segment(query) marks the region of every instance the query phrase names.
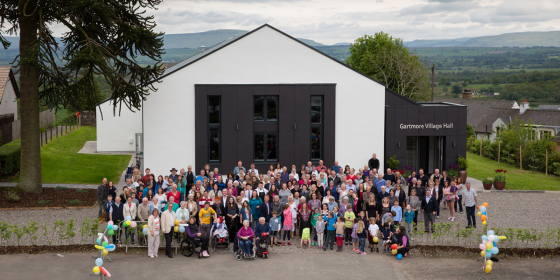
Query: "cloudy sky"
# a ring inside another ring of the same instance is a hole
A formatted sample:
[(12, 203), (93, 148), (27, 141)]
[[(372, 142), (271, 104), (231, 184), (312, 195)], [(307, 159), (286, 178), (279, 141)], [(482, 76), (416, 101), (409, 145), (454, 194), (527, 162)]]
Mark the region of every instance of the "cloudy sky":
[(267, 23), (295, 37), (312, 39), (323, 44), (332, 44), (340, 42), (352, 42), (355, 38), (380, 31), (386, 32), (393, 36), (409, 41), (416, 39), (447, 39), (491, 35), (513, 32), (560, 30), (560, 0), (497, 0), (493, 1), (477, 0), (164, 0), (157, 11), (149, 11), (155, 15), (159, 30), (169, 34), (199, 32), (218, 29), (233, 29), (250, 30)]

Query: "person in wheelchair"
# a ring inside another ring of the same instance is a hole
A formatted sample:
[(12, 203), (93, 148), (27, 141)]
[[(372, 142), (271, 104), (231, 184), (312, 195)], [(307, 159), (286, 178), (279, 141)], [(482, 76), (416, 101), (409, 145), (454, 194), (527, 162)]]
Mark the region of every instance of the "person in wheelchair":
[(238, 241), (239, 239), (239, 244), (246, 258), (250, 256), (252, 254), (251, 251), (251, 247), (254, 236), (254, 232), (250, 226), (250, 221), (248, 220), (244, 220), (243, 222), (243, 226), (239, 231), (237, 235)]
[[(268, 251), (267, 249), (270, 244), (270, 234), (272, 230), (269, 224), (269, 223), (266, 222), (264, 217), (261, 217), (258, 224), (257, 224), (255, 232), (257, 253), (261, 254)], [(264, 242), (265, 245), (264, 248), (260, 245)]]
[(196, 224), (196, 219), (194, 216), (190, 216), (188, 220), (188, 227), (185, 228), (185, 231), (188, 237), (189, 238), (195, 242), (201, 242), (202, 256), (205, 257), (209, 257), (210, 255), (208, 253), (209, 237), (205, 236), (203, 236), (200, 230)]
[(223, 217), (218, 217), (213, 225), (213, 227), (211, 231), (212, 233), (213, 238), (216, 238), (216, 241), (220, 243), (224, 243), (228, 241), (227, 239), (229, 238), (228, 229), (226, 225), (223, 221)]

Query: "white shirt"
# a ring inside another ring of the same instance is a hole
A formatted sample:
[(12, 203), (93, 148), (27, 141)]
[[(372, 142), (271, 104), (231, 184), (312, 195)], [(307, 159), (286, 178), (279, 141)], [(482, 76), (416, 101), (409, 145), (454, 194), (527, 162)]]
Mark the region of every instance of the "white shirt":
[(373, 236), (377, 236), (379, 229), (378, 225), (376, 224), (370, 224), (368, 229), (371, 235)]
[(259, 176), (259, 173), (257, 169), (249, 169), (248, 172), (248, 174), (251, 174), (251, 172), (254, 172), (257, 177)]

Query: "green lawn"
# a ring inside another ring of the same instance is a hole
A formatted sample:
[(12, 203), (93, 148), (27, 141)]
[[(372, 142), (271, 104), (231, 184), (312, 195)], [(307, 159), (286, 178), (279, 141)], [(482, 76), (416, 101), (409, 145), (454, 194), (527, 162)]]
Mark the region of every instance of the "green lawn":
[(468, 176), (477, 179), (482, 180), (488, 177), (494, 178), (495, 174), (494, 170), (499, 169), (504, 169), (508, 171), (506, 175), (506, 189), (513, 190), (541, 190), (560, 191), (560, 181), (558, 176), (550, 175), (546, 176), (542, 173), (525, 170), (521, 170), (517, 167), (500, 162), (500, 164), (493, 160), (481, 157), (472, 153), (467, 153), (467, 157), (469, 162), (468, 172)]
[(42, 173), (43, 183), (91, 184), (99, 184), (102, 180), (105, 177), (116, 185), (122, 172), (126, 167), (130, 159), (130, 155), (110, 155), (88, 154), (79, 154), (77, 153), (83, 146), (86, 141), (96, 141), (96, 128), (83, 126), (65, 136), (55, 139), (42, 147), (41, 152)]

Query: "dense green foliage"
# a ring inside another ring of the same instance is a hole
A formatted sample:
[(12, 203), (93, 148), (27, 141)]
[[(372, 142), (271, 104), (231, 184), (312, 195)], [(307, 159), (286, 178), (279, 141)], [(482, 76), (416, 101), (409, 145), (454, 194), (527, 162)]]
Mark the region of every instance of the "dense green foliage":
[(21, 143), (19, 138), (0, 147), (0, 176), (5, 176), (14, 174), (18, 172), (20, 168), (21, 152)]

